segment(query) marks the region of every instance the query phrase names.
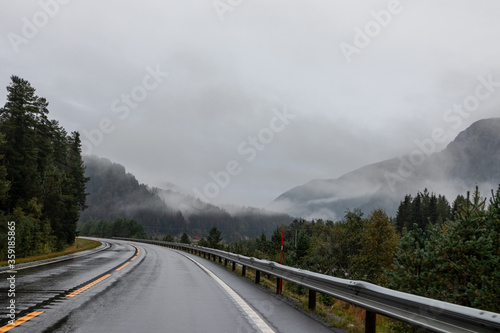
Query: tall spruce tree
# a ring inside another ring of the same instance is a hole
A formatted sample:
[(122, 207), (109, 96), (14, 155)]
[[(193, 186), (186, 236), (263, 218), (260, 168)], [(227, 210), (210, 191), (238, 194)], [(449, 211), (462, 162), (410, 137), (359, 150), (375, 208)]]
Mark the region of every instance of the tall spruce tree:
[(404, 228), (408, 228), (413, 221), (412, 218), (412, 196), (410, 195), (405, 195), (405, 196), (404, 200), (400, 202), (396, 216), (396, 226), (399, 232), (403, 231)]

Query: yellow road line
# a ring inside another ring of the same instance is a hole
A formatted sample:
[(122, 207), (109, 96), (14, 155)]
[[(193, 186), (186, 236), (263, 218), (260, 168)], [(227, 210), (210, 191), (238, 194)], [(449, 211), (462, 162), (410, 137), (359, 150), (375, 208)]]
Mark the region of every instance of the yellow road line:
[(135, 260), (139, 255), (140, 251), (139, 248), (134, 245), (130, 244), (129, 245), (133, 246), (136, 250), (137, 254), (131, 259), (131, 261)]
[(43, 311), (35, 311), (31, 313), (18, 319), (12, 323), (9, 324), (2, 327), (0, 327), (0, 333), (3, 333), (8, 331), (13, 328), (18, 326), (23, 323), (43, 313)]
[(120, 267), (115, 270), (118, 271), (119, 271), (125, 267), (129, 264), (131, 263), (129, 262), (126, 263)]
[(86, 290), (100, 282), (111, 276), (111, 274), (107, 274), (99, 279), (69, 294), (65, 296), (67, 297), (73, 297)]

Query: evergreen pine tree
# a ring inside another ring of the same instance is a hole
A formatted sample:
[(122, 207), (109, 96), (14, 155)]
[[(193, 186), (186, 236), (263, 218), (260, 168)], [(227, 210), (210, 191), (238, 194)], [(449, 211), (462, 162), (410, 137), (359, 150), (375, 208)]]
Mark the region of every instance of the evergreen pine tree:
[(180, 242), (180, 243), (189, 244), (191, 243), (190, 239), (186, 232), (184, 232), (181, 237)]
[(396, 215), (396, 225), (397, 229), (400, 233), (405, 228), (411, 228), (412, 226), (413, 225), (409, 224), (413, 222), (412, 217), (412, 196), (410, 195), (405, 195), (404, 201), (401, 201)]

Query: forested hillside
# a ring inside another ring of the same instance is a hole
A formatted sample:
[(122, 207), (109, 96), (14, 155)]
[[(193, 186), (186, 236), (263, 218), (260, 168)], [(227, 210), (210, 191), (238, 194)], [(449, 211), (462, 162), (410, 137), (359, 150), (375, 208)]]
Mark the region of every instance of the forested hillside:
[(85, 156), (84, 160), (86, 171), (85, 175), (90, 178), (87, 187), (88, 196), (87, 201), (88, 208), (81, 215), (80, 224), (95, 220), (115, 220), (119, 218), (134, 220), (141, 224), (148, 235), (156, 237), (172, 236), (179, 237), (185, 232), (193, 239), (202, 237), (207, 235), (209, 230), (214, 227), (221, 231), (223, 237), (227, 242), (259, 235), (263, 231), (270, 235), (277, 225), (288, 224), (292, 221), (291, 217), (285, 214), (277, 214), (249, 208), (236, 210), (231, 214), (219, 207), (205, 203), (191, 196), (174, 191), (151, 188), (141, 183), (120, 164), (114, 163), (107, 159), (94, 156)]
[(84, 175), (84, 168), (81, 156), (81, 146), (79, 134), (75, 132), (70, 134), (54, 120), (48, 118), (48, 103), (45, 98), (37, 96), (34, 89), (29, 82), (16, 76), (11, 76), (12, 82), (7, 88), (7, 102), (0, 110), (0, 262), (6, 258), (8, 230), (7, 225), (10, 221), (15, 222), (16, 256), (21, 257), (48, 253), (56, 249), (61, 249), (67, 244), (73, 241), (79, 214), (85, 207), (85, 184), (87, 180)]
[(98, 158), (94, 156), (84, 156), (86, 170), (85, 174), (89, 179), (86, 190), (89, 194), (87, 200), (88, 209), (81, 214), (80, 222), (84, 223), (93, 220), (114, 220), (120, 218), (135, 220), (141, 224), (147, 232), (153, 234), (184, 232), (185, 222), (183, 215), (169, 207), (156, 195), (155, 190), (148, 188), (145, 184), (140, 184), (134, 176), (126, 172), (125, 167), (105, 159)]
[[(483, 197), (476, 188), (476, 192), (457, 196), (451, 205), (443, 195), (436, 195), (425, 190), (414, 195), (406, 195), (399, 205), (397, 216), (394, 220), (381, 209), (374, 209), (366, 217), (361, 210), (347, 211), (344, 217), (337, 222), (321, 220), (295, 220), (290, 226), (284, 226), (284, 264), (342, 278), (367, 281), (401, 291), (494, 312), (500, 312), (500, 193), (500, 186), (496, 192), (492, 191), (488, 198)], [(243, 242), (235, 242), (226, 247), (229, 251), (280, 262), (281, 227), (276, 229), (270, 239), (265, 235)], [(300, 293), (304, 290), (294, 290)]]

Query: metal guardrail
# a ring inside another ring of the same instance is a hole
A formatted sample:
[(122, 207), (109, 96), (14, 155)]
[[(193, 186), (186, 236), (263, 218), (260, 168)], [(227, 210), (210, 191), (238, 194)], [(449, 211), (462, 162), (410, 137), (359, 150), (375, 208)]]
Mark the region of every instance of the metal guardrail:
[[(244, 256), (219, 250), (192, 245), (150, 240), (123, 238), (114, 237), (114, 239), (147, 243), (183, 250), (196, 254), (212, 257), (215, 262), (217, 256), (221, 262), (223, 258), (226, 266), (231, 261), (234, 271), (236, 263), (242, 266), (242, 275), (245, 275), (246, 267), (252, 268), (257, 272), (255, 282), (259, 284), (261, 272), (296, 284), (309, 289), (309, 308), (314, 309), (316, 304), (316, 293), (320, 292), (362, 308), (367, 311), (366, 316), (365, 332), (375, 332), (376, 314), (380, 314), (408, 324), (434, 332), (468, 333), (473, 332), (500, 332), (500, 314), (462, 306), (396, 291), (367, 282), (343, 279), (286, 266), (273, 262)], [(277, 283), (277, 293), (280, 290)]]

